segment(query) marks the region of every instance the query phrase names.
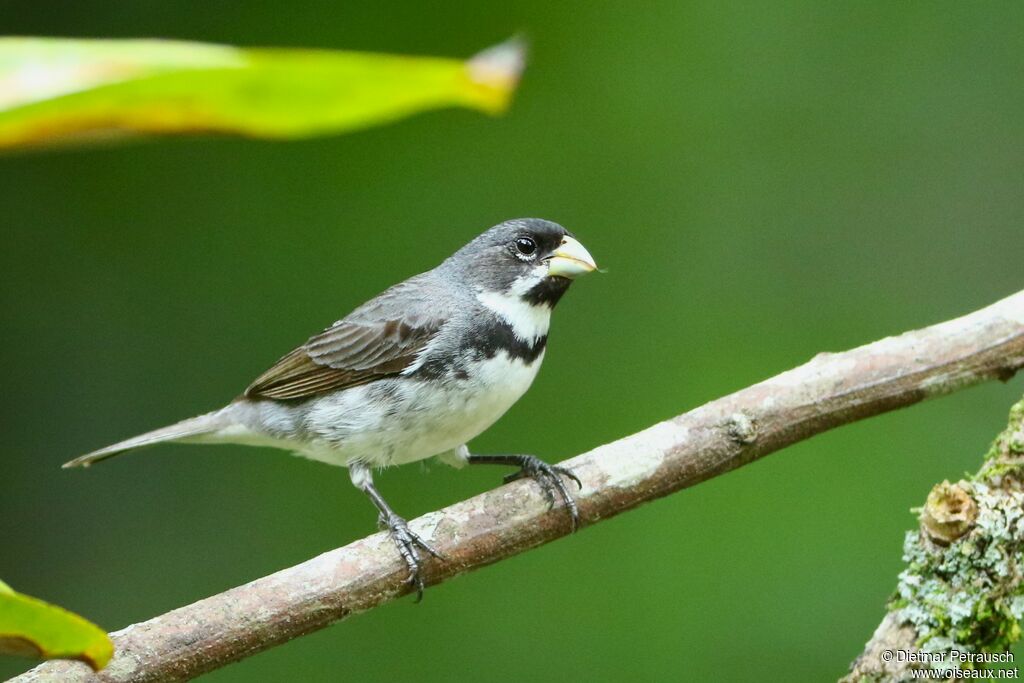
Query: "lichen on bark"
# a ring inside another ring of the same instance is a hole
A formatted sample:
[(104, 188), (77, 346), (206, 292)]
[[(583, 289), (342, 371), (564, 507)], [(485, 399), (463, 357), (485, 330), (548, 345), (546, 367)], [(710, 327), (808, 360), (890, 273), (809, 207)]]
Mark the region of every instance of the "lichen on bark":
[(958, 661), (951, 653), (1003, 653), (1021, 637), (1024, 618), (1024, 428), (1024, 398), (1011, 408), (1008, 427), (994, 440), (977, 475), (951, 484), (947, 480), (934, 487), (920, 513), (920, 527), (905, 534), (903, 559), (907, 563), (888, 606), (888, 620), (903, 629), (911, 628), (914, 635), (913, 647), (919, 652), (943, 654), (941, 658), (924, 657), (896, 667), (877, 660), (877, 654), (895, 646), (882, 641), (896, 633), (895, 629), (880, 629), (844, 680), (904, 680), (909, 668), (983, 668), (984, 663)]
[(896, 593), (891, 607), (898, 609), (901, 617), (913, 625), (917, 634), (917, 644), (924, 652), (1003, 652), (1021, 636), (1020, 620), (1024, 617), (1024, 578), (1020, 575), (1022, 552), (1024, 548), (1024, 492), (997, 490), (984, 483), (961, 481), (953, 486), (969, 495), (977, 507), (977, 515), (970, 529), (951, 542), (945, 543), (934, 538), (926, 527), (907, 533), (904, 544), (904, 559), (908, 566), (900, 575)]

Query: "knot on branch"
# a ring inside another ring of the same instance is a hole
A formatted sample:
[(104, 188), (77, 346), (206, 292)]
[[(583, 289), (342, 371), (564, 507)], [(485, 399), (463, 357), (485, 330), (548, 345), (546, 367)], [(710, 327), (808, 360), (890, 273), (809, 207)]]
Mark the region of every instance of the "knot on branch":
[(920, 515), (921, 529), (934, 542), (941, 545), (948, 545), (962, 536), (969, 530), (976, 520), (978, 513), (977, 504), (961, 484), (952, 484), (947, 480), (935, 486), (930, 493)]
[(751, 416), (744, 412), (737, 412), (730, 415), (726, 421), (726, 430), (730, 439), (740, 445), (748, 445), (756, 441), (758, 434), (757, 425), (755, 421)]
[[(900, 575), (896, 594), (890, 606), (902, 622), (912, 624), (917, 635), (917, 646), (923, 652), (948, 654), (952, 651), (973, 653), (1003, 652), (1021, 636), (1020, 622), (1024, 617), (1024, 577), (1021, 573), (1024, 548), (1024, 492), (997, 489), (982, 482), (960, 482), (953, 484), (944, 482), (934, 488), (922, 513), (922, 529), (907, 533), (904, 544), (904, 559), (909, 566)], [(945, 656), (942, 660), (923, 665), (941, 669), (957, 668), (956, 657)]]

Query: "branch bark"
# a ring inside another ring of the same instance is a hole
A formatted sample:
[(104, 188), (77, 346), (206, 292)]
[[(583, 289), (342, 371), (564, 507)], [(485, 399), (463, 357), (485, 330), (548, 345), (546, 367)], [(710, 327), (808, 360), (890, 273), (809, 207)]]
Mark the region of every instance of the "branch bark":
[[(584, 483), (577, 497), (583, 525), (588, 525), (719, 475), (826, 430), (993, 379), (1008, 380), (1024, 365), (1024, 291), (960, 318), (840, 353), (821, 353), (802, 366), (564, 462)], [(378, 533), (284, 570), (113, 633), (117, 653), (108, 668), (96, 675), (77, 662), (49, 662), (11, 680), (18, 681), (153, 681), (186, 680), (408, 594), (405, 567), (386, 535)], [(449, 558), (427, 562), (428, 583), (437, 583), (501, 560), (570, 533), (565, 510), (548, 511), (545, 499), (532, 481), (518, 481), (413, 520), (411, 527)]]
[[(899, 576), (897, 588), (881, 623), (841, 683), (900, 681), (912, 679), (911, 670), (938, 669), (948, 678), (956, 668), (985, 668), (987, 663), (1014, 660), (1000, 657), (1021, 637), (1021, 623), (1024, 619), (1024, 398), (1011, 408), (1008, 427), (996, 438), (977, 474), (952, 484), (945, 480), (933, 488), (920, 512), (920, 528), (906, 534), (903, 556), (908, 566)], [(984, 657), (995, 652), (996, 658)]]

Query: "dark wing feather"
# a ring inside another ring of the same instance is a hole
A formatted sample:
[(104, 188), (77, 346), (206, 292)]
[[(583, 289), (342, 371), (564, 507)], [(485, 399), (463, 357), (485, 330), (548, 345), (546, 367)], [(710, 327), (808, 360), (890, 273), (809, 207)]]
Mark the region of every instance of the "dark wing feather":
[(429, 288), (408, 281), (387, 291), (280, 359), (275, 365), (256, 379), (245, 391), (245, 397), (254, 399), (265, 398), (283, 400), (304, 398), (328, 391), (348, 388), (400, 373), (414, 361), (419, 353), (438, 332), (445, 318), (429, 311), (430, 303)]

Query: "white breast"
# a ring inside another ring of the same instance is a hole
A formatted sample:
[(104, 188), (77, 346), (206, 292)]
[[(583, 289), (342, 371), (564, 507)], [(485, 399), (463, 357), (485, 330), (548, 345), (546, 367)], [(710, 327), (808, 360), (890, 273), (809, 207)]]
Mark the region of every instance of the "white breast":
[(389, 379), (326, 396), (312, 403), (304, 422), (309, 434), (301, 453), (315, 459), (343, 465), (358, 461), (377, 466), (401, 464), (431, 457), (463, 445), (487, 429), (505, 413), (529, 388), (541, 365), (543, 352), (529, 365), (500, 351), (494, 358), (472, 362), (465, 372), (471, 379), (445, 381), (412, 381), (405, 379), (388, 384)]

